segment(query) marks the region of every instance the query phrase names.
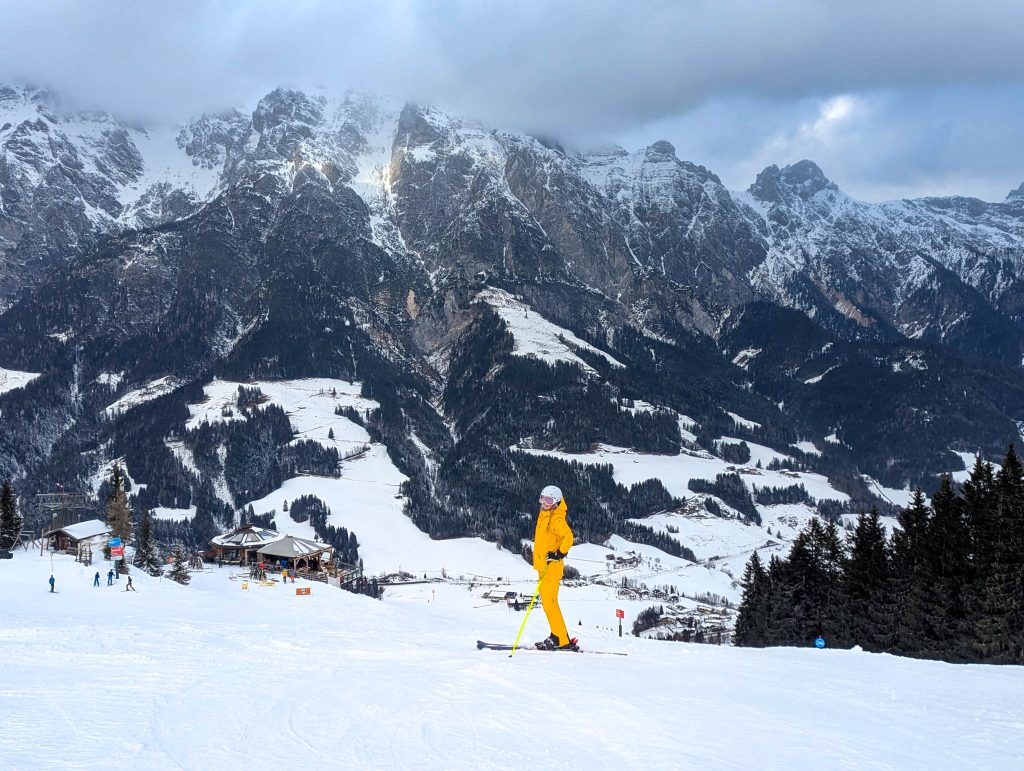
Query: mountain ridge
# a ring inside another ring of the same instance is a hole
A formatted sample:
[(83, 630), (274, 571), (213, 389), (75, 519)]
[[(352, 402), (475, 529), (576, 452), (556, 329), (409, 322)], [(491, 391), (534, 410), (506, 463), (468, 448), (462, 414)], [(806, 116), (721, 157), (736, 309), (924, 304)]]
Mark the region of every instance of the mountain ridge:
[[(529, 487), (556, 470), (591, 512), (581, 527), (593, 539), (679, 502), (656, 484), (632, 496), (609, 472), (508, 451), (514, 446), (577, 451), (598, 443), (660, 452), (721, 452), (722, 436), (775, 447), (803, 470), (823, 473), (858, 506), (882, 505), (862, 479), (865, 474), (899, 489), (956, 467), (959, 452), (979, 450), (994, 459), (1019, 435), (1022, 340), (1024, 203), (987, 204), (953, 197), (868, 205), (846, 197), (812, 161), (765, 169), (748, 191), (731, 193), (710, 170), (680, 159), (666, 140), (636, 151), (569, 152), (553, 141), (488, 128), (439, 110), (351, 93), (337, 98), (277, 88), (248, 115), (238, 110), (198, 119), (176, 135), (166, 169), (186, 159), (196, 173), (153, 182), (137, 200), (89, 218), (92, 190), (113, 200), (155, 178), (128, 152), (144, 135), (94, 120), (70, 142), (42, 143), (38, 117), (0, 130), (2, 200), (28, 201), (31, 160), (60, 182), (60, 195), (41, 183), (30, 190), (58, 211), (4, 207), (8, 307), (0, 318), (0, 367), (41, 376), (0, 397), (11, 431), (0, 443), (0, 468), (35, 488), (92, 476), (91, 464), (123, 456), (148, 487), (148, 505), (194, 496), (204, 517), (228, 517), (211, 489), (216, 463), (196, 477), (165, 444), (188, 434), (181, 417), (210, 379), (333, 378), (359, 383), (381, 408), (364, 420), (406, 477), (409, 515), (431, 535), (482, 534), (517, 551), (522, 527), (504, 521), (503, 501), (526, 501)], [(519, 312), (563, 329), (588, 346), (553, 364), (515, 356), (511, 321), (488, 298), (499, 290), (514, 298)], [(118, 398), (165, 377), (179, 387), (121, 416), (105, 413)], [(232, 446), (269, 475), (293, 452), (270, 441), (261, 448)], [(188, 438), (211, 456), (242, 440), (233, 435)], [(825, 444), (819, 457), (790, 449), (809, 438)], [(59, 234), (76, 246), (46, 251)], [(721, 504), (754, 513), (741, 497)], [(655, 407), (649, 414), (626, 406), (639, 401)]]

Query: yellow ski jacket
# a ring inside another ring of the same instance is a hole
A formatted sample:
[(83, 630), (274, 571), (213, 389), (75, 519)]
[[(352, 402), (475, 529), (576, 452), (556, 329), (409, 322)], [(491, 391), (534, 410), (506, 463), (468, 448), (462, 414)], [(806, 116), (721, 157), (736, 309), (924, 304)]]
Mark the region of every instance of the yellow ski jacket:
[(543, 572), (547, 565), (546, 554), (551, 551), (560, 551), (567, 554), (573, 543), (573, 534), (566, 520), (567, 507), (564, 498), (555, 508), (549, 511), (541, 510), (538, 515), (533, 548), (533, 562), (535, 569), (539, 572)]

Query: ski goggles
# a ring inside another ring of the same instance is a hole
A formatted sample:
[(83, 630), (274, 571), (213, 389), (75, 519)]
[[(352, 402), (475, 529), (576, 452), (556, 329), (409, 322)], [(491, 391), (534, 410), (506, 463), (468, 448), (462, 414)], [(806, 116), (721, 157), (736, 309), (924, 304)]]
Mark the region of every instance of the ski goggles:
[(540, 496), (539, 502), (543, 505), (549, 507), (555, 505), (556, 501), (553, 497), (549, 496)]

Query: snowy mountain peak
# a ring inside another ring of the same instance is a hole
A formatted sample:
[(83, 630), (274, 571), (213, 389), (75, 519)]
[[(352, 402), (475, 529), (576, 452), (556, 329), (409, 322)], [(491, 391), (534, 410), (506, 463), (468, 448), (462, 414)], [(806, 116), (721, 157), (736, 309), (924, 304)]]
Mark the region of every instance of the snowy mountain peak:
[(1024, 201), (1024, 182), (1019, 187), (1009, 192), (1006, 199), (1007, 202), (1014, 201)]
[(49, 102), (49, 93), (40, 89), (0, 85), (0, 126), (7, 128), (18, 123), (22, 120), (34, 118), (41, 114), (46, 115), (45, 109)]
[(655, 162), (676, 160), (676, 156), (675, 147), (669, 142), (665, 140), (659, 140), (647, 147), (645, 152), (646, 160)]
[(825, 190), (839, 192), (838, 187), (827, 178), (819, 167), (812, 161), (804, 159), (781, 169), (774, 164), (769, 166), (759, 174), (749, 191), (756, 199), (771, 203), (781, 203), (792, 200), (795, 196), (806, 201)]
[(312, 97), (300, 91), (282, 88), (276, 88), (260, 100), (252, 116), (253, 128), (260, 133), (264, 133), (284, 124), (296, 124), (314, 126), (322, 122), (323, 114), (324, 100)]

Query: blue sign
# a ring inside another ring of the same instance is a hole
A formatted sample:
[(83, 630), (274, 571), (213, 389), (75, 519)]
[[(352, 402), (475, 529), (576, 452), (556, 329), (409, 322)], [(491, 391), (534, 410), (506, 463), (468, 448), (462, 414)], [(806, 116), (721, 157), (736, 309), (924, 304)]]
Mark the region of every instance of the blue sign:
[(121, 538), (117, 537), (113, 537), (108, 542), (108, 546), (113, 547), (117, 547), (122, 545)]
[(816, 648), (822, 649), (826, 646), (826, 642), (823, 637), (819, 636), (814, 642)]

